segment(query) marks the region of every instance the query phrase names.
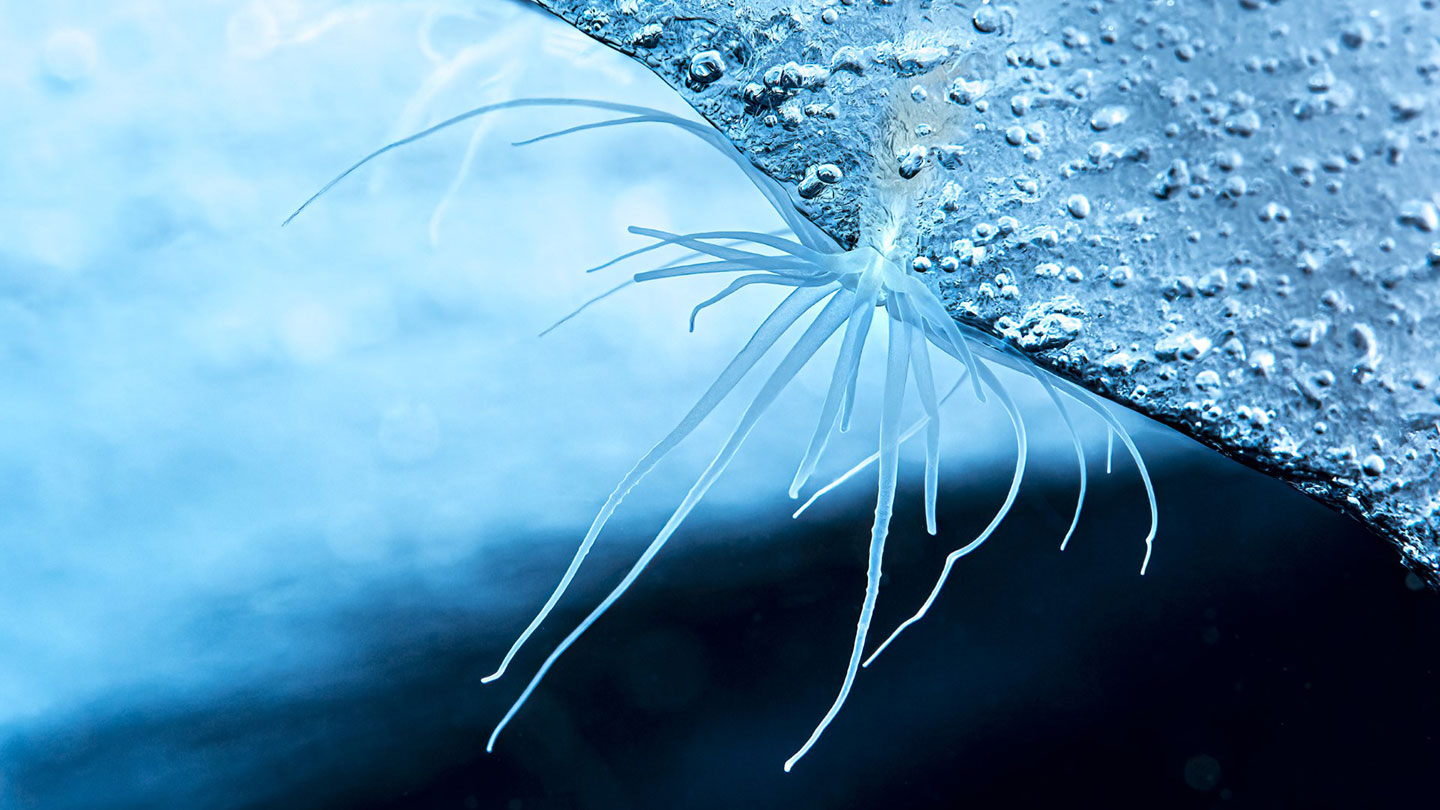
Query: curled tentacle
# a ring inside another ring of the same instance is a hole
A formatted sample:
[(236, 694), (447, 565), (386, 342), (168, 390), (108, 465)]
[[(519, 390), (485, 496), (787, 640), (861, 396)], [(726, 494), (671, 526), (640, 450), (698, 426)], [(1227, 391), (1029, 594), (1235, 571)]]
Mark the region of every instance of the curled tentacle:
[[(1146, 573), (1153, 551), (1154, 540), (1158, 531), (1158, 507), (1153, 483), (1143, 458), (1128, 431), (1098, 398), (1081, 388), (1073, 387), (1077, 399), (1084, 403), (1095, 413), (1105, 420), (1111, 429), (1111, 436), (1118, 435), (1128, 451), (1136, 467), (1146, 491), (1150, 515), (1150, 526), (1144, 542), (1146, 549), (1140, 572), (1142, 576)], [(1107, 453), (1107, 474), (1109, 469)]]
[(895, 629), (892, 633), (863, 663), (867, 668), (905, 629), (922, 619), (933, 605), (958, 560), (979, 548), (993, 534), (1012, 507), (1023, 479), (1028, 453), (1028, 440), (1023, 418), (1015, 404), (1003, 385), (987, 367), (982, 364), (977, 369), (984, 376), (986, 385), (994, 391), (1011, 422), (1015, 433), (1017, 444), (1016, 468), (1005, 501), (985, 529), (971, 542), (948, 555), (940, 575), (931, 592), (919, 610)]
[(1087, 462), (1083, 446), (1077, 429), (1063, 400), (1046, 375), (1038, 371), (1028, 361), (1019, 364), (1040, 385), (1059, 413), (1072, 441), (1076, 453), (1079, 473), (1079, 491), (1071, 522), (1060, 544), (1060, 550), (1065, 550), (1078, 525), (1082, 512), (1087, 490), (1088, 475)]
[(694, 332), (696, 318), (700, 311), (719, 302), (746, 287), (757, 284), (763, 284), (796, 287), (810, 287), (833, 283), (824, 280), (794, 279), (772, 274), (760, 273), (743, 276), (734, 280), (723, 290), (695, 306), (692, 310), (689, 322), (689, 331)]

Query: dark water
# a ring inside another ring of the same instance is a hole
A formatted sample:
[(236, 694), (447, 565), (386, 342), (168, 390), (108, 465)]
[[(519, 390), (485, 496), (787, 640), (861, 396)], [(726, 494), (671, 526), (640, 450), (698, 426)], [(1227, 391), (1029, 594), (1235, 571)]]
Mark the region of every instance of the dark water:
[[(1095, 481), (1087, 516), (1067, 552), (1055, 548), (1068, 521), (1074, 481), (1031, 477), (1002, 532), (959, 565), (936, 609), (862, 675), (844, 711), (816, 748), (787, 776), (780, 768), (828, 706), (841, 679), (863, 586), (869, 503), (836, 501), (781, 536), (753, 536), (742, 527), (708, 526), (714, 537), (697, 552), (676, 548), (566, 657), (486, 757), (484, 738), (547, 649), (621, 569), (618, 557), (599, 565), (502, 682), (479, 686), (528, 612), (497, 628), (493, 617), (436, 608), (421, 584), (374, 596), (345, 617), (371, 645), (357, 661), (328, 675), (223, 696), (125, 695), (71, 723), (34, 729), (4, 750), (6, 784), (18, 807), (256, 807), (409, 809), (472, 808), (988, 807), (1039, 804), (1180, 807), (1381, 807), (1422, 800), (1431, 792), (1437, 744), (1440, 598), (1411, 588), (1389, 547), (1288, 488), (1198, 450), (1182, 448), (1159, 486), (1163, 526), (1149, 575), (1138, 577), (1146, 519), (1143, 494), (1125, 469)], [(963, 543), (1001, 499), (1003, 481), (942, 493), (941, 538), (923, 536), (917, 491), (903, 491), (876, 626), (881, 636), (923, 601), (946, 551)], [(563, 559), (515, 560), (529, 571), (559, 569)]]

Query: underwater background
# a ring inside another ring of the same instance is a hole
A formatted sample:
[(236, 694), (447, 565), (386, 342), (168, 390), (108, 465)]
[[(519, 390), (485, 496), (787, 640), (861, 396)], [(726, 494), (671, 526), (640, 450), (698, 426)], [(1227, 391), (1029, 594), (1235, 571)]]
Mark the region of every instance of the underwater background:
[[(1061, 554), (1077, 486), (1070, 440), (1035, 385), (1009, 375), (1033, 432), (1029, 472), (1015, 508), (992, 541), (962, 562), (934, 611), (862, 676), (843, 713), (793, 774), (779, 768), (813, 726), (838, 685), (860, 602), (873, 496), (863, 475), (795, 521), (785, 490), (827, 379), (805, 375), (646, 577), (560, 662), (488, 756), (483, 742), (544, 654), (612, 586), (694, 479), (737, 412), (701, 429), (626, 502), (592, 564), (505, 680), (479, 684), (543, 601), (613, 483), (687, 410), (775, 300), (759, 291), (704, 312), (690, 334), (689, 308), (716, 290), (703, 282), (628, 287), (543, 336), (549, 326), (623, 278), (584, 270), (644, 243), (625, 228), (772, 230), (780, 224), (739, 171), (701, 145), (663, 128), (590, 133), (515, 149), (509, 143), (586, 120), (573, 113), (516, 111), (396, 153), (351, 179), (285, 229), (279, 222), (337, 171), (378, 145), (478, 104), (527, 95), (578, 96), (689, 111), (649, 72), (525, 5), (507, 2), (0, 0), (0, 750), (0, 808), (565, 808), (985, 806), (1070, 802), (1197, 807), (1398, 806), (1430, 795), (1437, 755), (1440, 605), (1376, 538), (1287, 487), (1128, 416), (1156, 479), (1162, 524), (1148, 575), (1138, 576), (1148, 515), (1135, 468), (1120, 452), (1105, 476), (1102, 423), (1085, 419), (1091, 490), (1079, 531)], [(1015, 447), (1001, 410), (949, 405), (939, 538), (924, 534), (918, 458), (907, 456), (876, 627), (891, 628), (922, 602), (946, 553), (970, 539), (1004, 499)], [(836, 476), (872, 450), (864, 428), (835, 443), (820, 478)], [(873, 395), (857, 420), (874, 425)]]

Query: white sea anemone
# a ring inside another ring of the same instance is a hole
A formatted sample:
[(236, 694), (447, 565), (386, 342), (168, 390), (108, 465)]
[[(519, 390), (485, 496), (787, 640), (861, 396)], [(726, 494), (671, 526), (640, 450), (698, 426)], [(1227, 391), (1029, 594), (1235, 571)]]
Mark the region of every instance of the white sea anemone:
[[(839, 353), (815, 428), (790, 487), (790, 497), (798, 497), (813, 474), (833, 432), (848, 430), (859, 386), (860, 362), (877, 310), (887, 315), (887, 355), (877, 452), (832, 483), (817, 490), (795, 514), (797, 518), (814, 500), (878, 461), (878, 484), (865, 593), (852, 649), (838, 696), (810, 736), (784, 766), (787, 771), (813, 747), (845, 702), (858, 672), (931, 608), (957, 561), (987, 541), (1011, 509), (1024, 476), (1028, 445), (1024, 419), (991, 364), (999, 364), (1032, 374), (1056, 406), (1072, 437), (1081, 475), (1075, 514), (1060, 546), (1065, 548), (1078, 523), (1086, 491), (1086, 455), (1064, 401), (1067, 396), (1097, 414), (1122, 441), (1137, 465), (1149, 499), (1151, 522), (1141, 574), (1148, 564), (1156, 527), (1155, 494), (1141, 455), (1121, 423), (1092, 394), (1070, 383), (1051, 380), (1015, 349), (955, 321), (922, 275), (911, 270), (887, 206), (878, 201), (865, 215), (860, 242), (848, 251), (797, 211), (785, 189), (750, 163), (721, 133), (706, 125), (648, 107), (568, 98), (523, 98), (479, 107), (382, 147), (345, 170), (302, 205), (286, 223), (359, 167), (390, 151), (493, 112), (530, 107), (590, 108), (625, 116), (580, 125), (522, 142), (526, 144), (603, 127), (647, 123), (669, 125), (699, 137), (738, 166), (783, 219), (793, 238), (756, 232), (720, 230), (683, 235), (634, 226), (630, 232), (655, 239), (654, 243), (593, 269), (599, 270), (664, 247), (686, 248), (696, 259), (634, 274), (633, 283), (685, 276), (734, 275), (725, 288), (693, 308), (691, 318), (747, 286), (762, 284), (791, 288), (678, 425), (652, 447), (619, 482), (595, 518), (555, 590), (485, 682), (498, 679), (562, 598), (603, 529), (631, 490), (701, 424), (792, 328), (800, 331), (749, 404), (725, 443), (624, 578), (552, 651), (489, 737), (487, 751), (561, 655), (628, 590), (719, 478), (763, 414), (826, 342), (841, 332)], [(1017, 444), (1016, 464), (1006, 499), (987, 526), (972, 541), (951, 553), (925, 603), (866, 658), (866, 641), (878, 597), (884, 548), (894, 508), (901, 443), (925, 431), (925, 512), (928, 532), (935, 534), (940, 454), (941, 406), (964, 387), (981, 400), (991, 392), (1010, 418)], [(942, 397), (931, 358), (933, 349), (959, 363), (960, 378)], [(911, 376), (925, 417), (902, 432), (901, 414)]]

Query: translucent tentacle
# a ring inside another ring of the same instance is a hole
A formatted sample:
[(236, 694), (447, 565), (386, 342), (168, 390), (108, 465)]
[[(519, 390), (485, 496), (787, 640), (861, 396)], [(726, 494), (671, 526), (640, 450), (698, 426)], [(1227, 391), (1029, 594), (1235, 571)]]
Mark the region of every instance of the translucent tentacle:
[(323, 186), (295, 210), (281, 225), (287, 225), (318, 199), (356, 171), (376, 159), (390, 152), (421, 140), (465, 122), (497, 111), (529, 107), (580, 107), (635, 114), (651, 113), (649, 109), (614, 103), (567, 98), (527, 98), (510, 100), (477, 107), (447, 119), (413, 134), (393, 141), (373, 151), (354, 163)]
[(819, 348), (839, 327), (846, 315), (845, 295), (831, 293), (833, 297), (775, 369), (748, 408), (731, 436), (664, 526), (621, 582), (552, 652), (493, 731), (485, 750), (492, 750), (498, 735), (524, 704), (559, 657), (628, 590), (726, 468), (758, 419)]
[(912, 325), (912, 366), (915, 372), (915, 381), (920, 400), (927, 417), (925, 495), (925, 510), (928, 534), (937, 535), (938, 474), (939, 470), (941, 426), (937, 396), (929, 355), (929, 346), (918, 318), (911, 310), (904, 295), (895, 298), (904, 320)]
[[(877, 451), (834, 480), (819, 489), (806, 500), (802, 506), (793, 513), (792, 518), (797, 518), (823, 496), (834, 490), (878, 460), (880, 455)], [(920, 432), (929, 423), (929, 417), (923, 417), (909, 427), (901, 436), (900, 441), (902, 445)], [(962, 369), (960, 376), (948, 391), (939, 401), (940, 406), (948, 402), (964, 383), (969, 373), (968, 369)]]
[[(954, 319), (944, 308), (936, 297), (925, 284), (912, 276), (908, 276), (904, 279), (913, 293), (911, 297), (916, 306), (919, 316), (928, 324), (939, 332), (958, 352), (957, 359), (967, 366), (975, 366), (976, 359), (968, 342), (963, 335)], [(981, 403), (985, 401), (981, 377), (978, 373), (971, 376), (976, 397)]]
[[(699, 235), (685, 235), (672, 238), (664, 238), (658, 237), (655, 243), (638, 248), (615, 257), (603, 263), (587, 269), (585, 273), (592, 273), (603, 270), (632, 258), (672, 245), (681, 244), (683, 239), (692, 239)], [(729, 251), (722, 255), (712, 251), (694, 251), (729, 261), (735, 261), (783, 258), (732, 248), (723, 248), (712, 246), (719, 250)], [(647, 235), (664, 232), (652, 232)]]
[(758, 169), (722, 135), (711, 127), (678, 117), (657, 109), (634, 105), (561, 97), (515, 99), (477, 107), (452, 117), (409, 136), (393, 141), (363, 157), (331, 180), (298, 207), (281, 225), (287, 225), (314, 202), (354, 172), (383, 155), (472, 119), (502, 110), (541, 107), (572, 107), (593, 109), (639, 116), (656, 116), (700, 138), (729, 159), (742, 170), (796, 235), (805, 247), (824, 253), (839, 253), (842, 249), (830, 236), (799, 213), (785, 189)]
[(635, 279), (631, 278), (588, 300), (571, 312), (554, 323), (543, 331), (539, 333), (538, 337), (543, 337), (570, 320), (574, 318), (593, 305), (611, 296), (636, 283)]
[(676, 427), (650, 450), (621, 480), (596, 516), (559, 584), (536, 616), (512, 645), (495, 672), (481, 680), (485, 684), (502, 676), (517, 653), (548, 616), (570, 584), (601, 531), (622, 501), (640, 480), (703, 421), (754, 365), (799, 318), (828, 295), (827, 291), (805, 288), (791, 293), (762, 323), (751, 338)]
[(753, 243), (773, 248), (803, 261), (810, 266), (817, 266), (824, 259), (820, 254), (797, 245), (785, 239), (761, 232), (741, 231), (714, 231), (686, 234), (676, 234), (657, 229), (633, 226), (628, 229), (631, 233), (665, 240), (726, 259), (740, 258), (739, 254), (769, 258), (777, 257), (743, 251), (734, 248), (709, 244), (709, 240), (729, 240)]
[(1068, 410), (1058, 392), (1045, 373), (1038, 370), (1029, 361), (1007, 346), (1007, 350), (1022, 361), (1019, 364), (1043, 389), (1058, 411), (1067, 429), (1076, 453), (1079, 473), (1079, 491), (1071, 522), (1060, 545), (1061, 551), (1065, 550), (1078, 525), (1082, 512), (1087, 490), (1088, 474), (1088, 467), (1083, 445), (1078, 432)]
[(970, 543), (948, 555), (939, 578), (921, 608), (911, 617), (904, 622), (866, 659), (864, 666), (868, 666), (906, 629), (923, 618), (936, 600), (957, 561), (980, 547), (993, 533), (1008, 514), (1014, 502), (1023, 478), (1028, 452), (1028, 441), (1023, 419), (1005, 388), (989, 369), (982, 364), (977, 372), (984, 375), (986, 385), (996, 394), (1012, 424), (1017, 442), (1016, 468), (1005, 501), (988, 526)]
[(822, 282), (830, 280), (792, 272), (790, 266), (779, 260), (766, 261), (746, 260), (721, 261), (673, 266), (637, 273), (633, 278), (638, 282), (677, 277), (758, 270), (799, 280), (811, 280)]
[(869, 318), (873, 316), (880, 283), (877, 273), (867, 273), (862, 275), (857, 285), (853, 307), (836, 361), (835, 368), (815, 431), (789, 490), (790, 497), (795, 498), (814, 470), (836, 425), (842, 397), (849, 388), (858, 372), (859, 362), (868, 330)]
[[(861, 351), (854, 351), (849, 359), (849, 366), (846, 370), (846, 383), (845, 394), (841, 404), (840, 417), (840, 431), (847, 432), (850, 428), (857, 388)], [(873, 294), (870, 301), (858, 314), (859, 323), (856, 329), (856, 346), (862, 350), (874, 317), (876, 306)], [(866, 278), (862, 277), (861, 284), (865, 283)]]
[(1077, 500), (1072, 519), (1060, 546), (1061, 551), (1065, 550), (1077, 527), (1082, 513), (1087, 491), (1088, 475), (1088, 466), (1083, 444), (1063, 399), (1055, 392), (1054, 387), (1038, 373), (1035, 377), (1041, 381), (1042, 386), (1053, 401), (1067, 428), (1076, 452), (1079, 475), (1079, 484)]
[(734, 280), (724, 289), (693, 307), (689, 322), (689, 331), (694, 332), (696, 318), (700, 311), (722, 301), (745, 287), (757, 284), (762, 284), (797, 287), (818, 286), (839, 283), (820, 280), (799, 280), (767, 273), (758, 273), (743, 276)]
[[(540, 333), (537, 337), (543, 337), (565, 323), (574, 318), (593, 305), (636, 283), (633, 277), (624, 281), (607, 291), (587, 301)], [(657, 269), (661, 269), (679, 266), (693, 256), (686, 256), (671, 261)]]
[(669, 123), (670, 116), (641, 115), (624, 118), (606, 120), (586, 123), (512, 142), (511, 146), (520, 147), (527, 146), (572, 134), (614, 126), (642, 123)]
[(848, 696), (859, 668), (881, 581), (883, 553), (893, 509), (898, 469), (900, 412), (903, 405), (905, 385), (909, 367), (910, 326), (903, 322), (891, 321), (886, 382), (881, 416), (880, 449), (881, 457), (876, 512), (872, 529), (865, 594), (851, 654), (839, 694), (823, 718), (804, 744), (783, 766), (787, 773), (812, 748), (840, 710)]
[(1145, 488), (1149, 505), (1151, 521), (1145, 541), (1146, 551), (1140, 572), (1142, 576), (1146, 573), (1153, 551), (1153, 543), (1158, 531), (1158, 508), (1153, 483), (1143, 459), (1129, 432), (1124, 426), (1095, 395), (1084, 389), (1077, 386), (1071, 386), (1076, 398), (1107, 422), (1111, 429), (1111, 436), (1118, 435), (1125, 446), (1136, 466)]

